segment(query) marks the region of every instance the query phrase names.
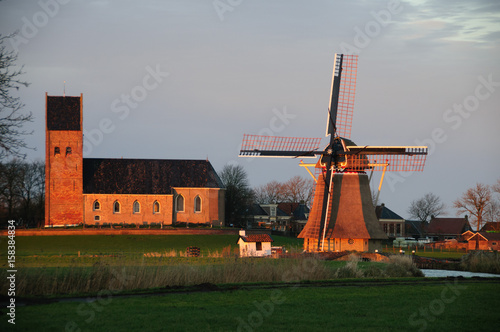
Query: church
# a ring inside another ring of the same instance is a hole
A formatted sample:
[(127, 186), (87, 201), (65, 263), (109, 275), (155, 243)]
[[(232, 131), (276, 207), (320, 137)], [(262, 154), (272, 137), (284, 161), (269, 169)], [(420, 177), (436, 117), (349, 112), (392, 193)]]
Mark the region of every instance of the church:
[(224, 197), (225, 193), (222, 182), (208, 160), (123, 159), (83, 158), (83, 96), (50, 96), (46, 95), (46, 156), (45, 179), (45, 227), (60, 227), (86, 225), (134, 224), (139, 225), (173, 225), (183, 223), (191, 223), (218, 226), (224, 226)]

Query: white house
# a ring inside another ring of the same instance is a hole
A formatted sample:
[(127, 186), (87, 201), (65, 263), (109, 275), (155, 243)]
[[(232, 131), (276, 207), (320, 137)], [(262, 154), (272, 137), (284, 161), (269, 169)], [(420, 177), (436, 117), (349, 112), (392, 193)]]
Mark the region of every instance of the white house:
[(270, 235), (266, 234), (252, 234), (246, 235), (245, 230), (239, 230), (239, 238), (237, 242), (239, 246), (240, 250), (240, 257), (262, 257), (271, 255), (271, 242), (274, 241)]

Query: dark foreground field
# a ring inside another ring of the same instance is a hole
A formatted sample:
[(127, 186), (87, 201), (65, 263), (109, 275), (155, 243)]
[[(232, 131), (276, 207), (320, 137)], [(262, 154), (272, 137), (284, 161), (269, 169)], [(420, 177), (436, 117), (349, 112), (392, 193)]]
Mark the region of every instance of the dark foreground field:
[[(174, 292), (157, 295), (124, 297), (119, 292), (107, 291), (93, 297), (65, 300), (56, 303), (24, 305), (17, 308), (15, 330), (24, 331), (248, 331), (465, 331), (497, 331), (500, 325), (499, 304), (500, 283), (495, 280), (470, 280), (456, 279), (427, 281), (422, 281), (397, 282), (350, 281), (287, 285), (233, 286), (222, 286), (220, 291), (216, 285), (204, 285), (205, 290)], [(2, 315), (0, 329), (5, 332), (7, 327), (6, 316)]]
[[(409, 259), (397, 255), (388, 263), (351, 261), (347, 262), (329, 261), (307, 257), (288, 259), (241, 259), (237, 257), (236, 237), (228, 235), (198, 236), (181, 235), (177, 236), (102, 236), (16, 237), (16, 326), (7, 323), (7, 282), (1, 285), (0, 331), (313, 331), (460, 331), (464, 330), (497, 331), (500, 324), (499, 308), (500, 280), (458, 279), (439, 280), (420, 277)], [(7, 280), (6, 238), (0, 238), (1, 278)], [(276, 243), (300, 253), (299, 240), (276, 237)], [(185, 247), (199, 245), (203, 257), (184, 257)]]

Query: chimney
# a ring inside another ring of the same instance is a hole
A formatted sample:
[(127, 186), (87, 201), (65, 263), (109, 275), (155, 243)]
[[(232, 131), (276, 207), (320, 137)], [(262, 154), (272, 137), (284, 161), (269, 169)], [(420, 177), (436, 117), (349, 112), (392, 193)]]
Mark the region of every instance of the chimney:
[(239, 231), (239, 236), (246, 236), (246, 233), (244, 229), (240, 230)]

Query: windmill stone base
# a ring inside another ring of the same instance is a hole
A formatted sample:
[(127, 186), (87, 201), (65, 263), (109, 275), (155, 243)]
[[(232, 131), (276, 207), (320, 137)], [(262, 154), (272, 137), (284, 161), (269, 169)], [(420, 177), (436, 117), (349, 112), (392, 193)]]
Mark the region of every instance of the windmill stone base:
[(367, 175), (363, 173), (334, 173), (333, 178), (332, 190), (328, 210), (326, 228), (322, 229), (324, 222), (321, 218), (323, 202), (323, 197), (320, 193), (324, 192), (325, 182), (323, 176), (319, 176), (316, 185), (314, 202), (307, 223), (298, 238), (304, 238), (304, 250), (308, 252), (327, 251), (327, 252), (346, 251), (372, 252), (383, 249), (381, 241), (388, 238), (381, 227), (375, 214)]

